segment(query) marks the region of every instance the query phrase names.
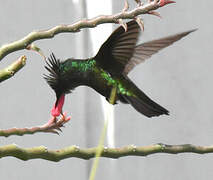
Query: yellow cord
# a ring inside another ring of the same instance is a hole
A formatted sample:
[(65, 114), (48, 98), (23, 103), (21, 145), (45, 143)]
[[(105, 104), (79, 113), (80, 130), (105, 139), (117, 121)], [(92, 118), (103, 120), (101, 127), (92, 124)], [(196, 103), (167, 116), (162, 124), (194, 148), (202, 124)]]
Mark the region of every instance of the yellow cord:
[[(107, 114), (107, 118), (104, 124), (104, 125), (100, 138), (98, 146), (96, 153), (94, 163), (93, 161), (92, 169), (91, 171), (89, 180), (94, 180), (98, 165), (101, 153), (102, 153), (104, 147), (103, 147), (106, 134), (108, 125), (108, 120), (110, 116), (109, 115), (110, 111), (108, 111)], [(113, 105), (114, 104), (116, 99), (116, 95), (117, 87), (113, 87), (111, 91), (109, 102)]]

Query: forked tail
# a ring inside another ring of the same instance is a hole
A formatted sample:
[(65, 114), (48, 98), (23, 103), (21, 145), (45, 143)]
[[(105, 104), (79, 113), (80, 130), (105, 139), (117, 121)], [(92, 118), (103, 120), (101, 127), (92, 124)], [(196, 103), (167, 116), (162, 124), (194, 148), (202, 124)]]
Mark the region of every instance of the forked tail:
[(143, 92), (130, 80), (128, 78), (128, 84), (129, 88), (131, 85), (131, 90), (133, 93), (134, 94), (130, 96), (126, 95), (120, 95), (129, 103), (139, 112), (148, 117), (158, 116), (161, 115), (166, 114), (164, 115), (169, 115), (169, 111), (152, 100)]

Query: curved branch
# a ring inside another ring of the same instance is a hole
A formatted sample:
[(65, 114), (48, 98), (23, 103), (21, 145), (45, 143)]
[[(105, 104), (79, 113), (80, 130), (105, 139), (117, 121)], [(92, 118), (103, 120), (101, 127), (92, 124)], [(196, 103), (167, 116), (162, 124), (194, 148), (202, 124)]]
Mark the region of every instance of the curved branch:
[(121, 19), (133, 19), (137, 16), (143, 14), (147, 14), (152, 11), (159, 8), (160, 7), (162, 7), (159, 0), (150, 1), (150, 0), (145, 4), (142, 4), (134, 9), (130, 11), (127, 11), (128, 9), (126, 5), (123, 11), (119, 13), (112, 15), (104, 15), (98, 16), (94, 18), (86, 20), (82, 20), (75, 23), (71, 25), (59, 25), (50, 29), (41, 31), (35, 31), (28, 34), (28, 35), (21, 39), (8, 44), (6, 44), (0, 47), (0, 60), (1, 60), (7, 55), (12, 52), (20, 50), (25, 49), (32, 43), (37, 40), (53, 38), (56, 35), (60, 33), (77, 32), (84, 28), (91, 28), (95, 27), (100, 24), (109, 23), (119, 23), (120, 18)]
[(7, 67), (1, 70), (0, 71), (0, 82), (1, 82), (10, 78), (14, 76), (15, 74), (16, 73), (22, 68), (25, 66), (26, 62), (26, 56), (21, 56), (20, 58)]
[[(0, 148), (0, 158), (10, 156), (15, 157), (24, 161), (32, 159), (42, 159), (57, 162), (64, 159), (73, 158), (73, 157), (87, 160), (95, 157), (96, 152), (99, 147), (84, 149), (80, 149), (79, 147), (75, 146), (66, 147), (66, 148), (58, 150), (49, 150), (44, 146), (29, 148), (21, 148), (14, 144), (10, 145), (2, 146)], [(197, 146), (189, 144), (177, 145), (155, 144), (157, 145), (144, 146), (138, 147), (132, 145), (120, 148), (102, 148), (101, 157), (111, 158), (116, 159), (121, 157), (130, 156), (147, 156), (152, 154), (161, 153), (175, 154), (184, 153), (195, 153), (200, 154), (213, 153), (213, 146)]]
[(15, 135), (22, 136), (28, 134), (34, 134), (40, 132), (46, 133), (50, 133), (59, 134), (58, 131), (62, 131), (61, 128), (65, 126), (63, 125), (70, 121), (70, 117), (66, 117), (66, 112), (59, 120), (55, 117), (54, 117), (48, 121), (48, 123), (41, 126), (39, 126), (28, 128), (13, 128), (4, 130), (0, 130), (0, 136), (7, 137), (12, 136), (10, 135)]

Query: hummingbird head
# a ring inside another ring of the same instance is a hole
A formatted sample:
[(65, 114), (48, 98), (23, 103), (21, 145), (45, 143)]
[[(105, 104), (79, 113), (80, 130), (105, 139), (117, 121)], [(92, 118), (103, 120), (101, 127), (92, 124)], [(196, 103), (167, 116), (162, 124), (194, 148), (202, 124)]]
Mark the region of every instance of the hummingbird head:
[(159, 6), (162, 7), (168, 4), (175, 3), (177, 3), (175, 1), (165, 0), (159, 0)]
[(61, 74), (62, 74), (60, 67), (61, 63), (59, 59), (56, 59), (56, 58), (53, 53), (52, 53), (46, 62), (48, 64), (44, 67), (49, 71), (50, 74), (48, 75), (44, 75), (44, 77), (47, 82), (54, 91), (56, 94), (56, 101), (51, 111), (52, 116), (55, 117), (56, 117), (63, 113), (62, 112), (63, 104), (64, 106), (65, 95), (68, 91), (66, 89), (66, 85)]

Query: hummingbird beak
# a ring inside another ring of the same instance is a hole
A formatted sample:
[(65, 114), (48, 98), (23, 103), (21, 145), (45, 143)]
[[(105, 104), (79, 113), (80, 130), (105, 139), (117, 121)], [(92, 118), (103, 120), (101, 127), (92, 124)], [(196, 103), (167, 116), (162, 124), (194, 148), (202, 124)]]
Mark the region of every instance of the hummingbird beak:
[(162, 7), (168, 4), (175, 3), (177, 3), (175, 1), (165, 0), (160, 0), (159, 3), (160, 7)]
[(62, 112), (62, 110), (64, 103), (65, 99), (65, 95), (63, 94), (58, 98), (60, 99), (57, 99), (55, 104), (51, 111), (52, 116), (55, 117), (59, 116)]

